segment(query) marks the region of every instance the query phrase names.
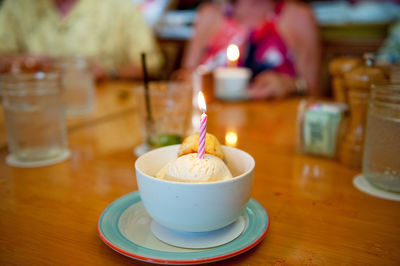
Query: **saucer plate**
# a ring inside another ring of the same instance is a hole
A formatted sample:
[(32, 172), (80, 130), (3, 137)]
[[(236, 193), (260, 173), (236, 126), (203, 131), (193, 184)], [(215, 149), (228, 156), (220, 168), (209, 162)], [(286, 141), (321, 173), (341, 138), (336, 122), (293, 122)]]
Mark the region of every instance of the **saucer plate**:
[(254, 247), (259, 244), (266, 234), (269, 228), (269, 219), (267, 214), (263, 207), (254, 199), (250, 199), (242, 216), (246, 226), (240, 235), (230, 242), (216, 247), (200, 249), (196, 248), (183, 248), (170, 245), (161, 241), (152, 234), (151, 229), (152, 220), (146, 211), (141, 201), (139, 192), (135, 191), (120, 198), (109, 205), (102, 213), (98, 221), (98, 230), (100, 237), (106, 245), (121, 254), (131, 258), (147, 262), (162, 264), (175, 264), (186, 265), (211, 262), (226, 259), (240, 254)]

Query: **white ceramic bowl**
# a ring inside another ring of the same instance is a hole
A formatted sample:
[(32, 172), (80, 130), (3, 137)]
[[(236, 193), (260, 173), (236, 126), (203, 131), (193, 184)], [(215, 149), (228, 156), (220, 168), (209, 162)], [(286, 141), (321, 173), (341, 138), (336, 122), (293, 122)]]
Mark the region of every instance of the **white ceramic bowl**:
[(146, 210), (153, 219), (160, 224), (171, 229), (189, 232), (202, 232), (215, 230), (228, 225), (235, 221), (243, 212), (250, 197), (254, 172), (255, 162), (253, 158), (247, 153), (241, 150), (231, 147), (223, 146), (223, 150), (225, 154), (225, 160), (234, 178), (229, 180), (215, 182), (201, 183), (189, 183), (169, 181), (153, 178), (156, 174), (165, 164), (176, 159), (178, 150), (180, 145), (173, 145), (151, 151), (138, 158), (135, 164), (136, 174), (137, 181), (142, 201)]

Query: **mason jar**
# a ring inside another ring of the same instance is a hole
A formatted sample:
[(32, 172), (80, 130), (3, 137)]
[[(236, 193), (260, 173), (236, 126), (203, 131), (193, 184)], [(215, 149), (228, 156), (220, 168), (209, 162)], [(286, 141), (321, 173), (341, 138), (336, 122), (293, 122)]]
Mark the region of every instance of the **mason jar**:
[(4, 74), (0, 75), (0, 93), (2, 100), (2, 105), (4, 109), (9, 152), (15, 161), (28, 163), (54, 159), (67, 150), (67, 144), (65, 118), (62, 100), (61, 81), (59, 73), (55, 72), (37, 72), (32, 73)]
[(56, 66), (62, 71), (63, 98), (67, 116), (71, 117), (89, 115), (95, 108), (95, 90), (94, 77), (90, 62), (87, 58), (77, 56), (58, 58), (56, 61)]
[(372, 86), (367, 122), (363, 160), (363, 173), (369, 182), (379, 188), (400, 193), (400, 83), (396, 84), (386, 83)]

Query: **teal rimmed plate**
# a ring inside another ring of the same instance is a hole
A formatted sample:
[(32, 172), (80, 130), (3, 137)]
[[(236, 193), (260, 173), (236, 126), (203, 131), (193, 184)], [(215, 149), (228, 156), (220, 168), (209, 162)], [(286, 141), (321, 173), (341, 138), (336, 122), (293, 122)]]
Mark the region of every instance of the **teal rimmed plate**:
[(109, 205), (102, 213), (98, 221), (98, 231), (100, 236), (104, 243), (114, 250), (122, 254), (131, 258), (148, 262), (163, 264), (179, 264), (183, 265), (203, 263), (216, 261), (232, 257), (242, 253), (254, 247), (263, 239), (267, 232), (269, 227), (269, 219), (267, 214), (263, 207), (256, 201), (252, 199), (248, 202), (245, 213), (242, 215), (246, 222), (246, 227), (240, 236), (228, 243), (217, 247), (205, 249), (192, 249), (175, 247), (162, 242), (152, 235), (150, 228), (151, 219), (145, 210), (141, 201), (139, 192), (135, 191), (120, 198)]

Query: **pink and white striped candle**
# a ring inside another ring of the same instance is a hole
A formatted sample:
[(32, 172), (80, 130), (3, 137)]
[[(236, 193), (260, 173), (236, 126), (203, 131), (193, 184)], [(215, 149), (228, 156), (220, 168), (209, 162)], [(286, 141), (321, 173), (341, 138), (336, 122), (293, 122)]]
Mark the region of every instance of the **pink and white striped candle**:
[(200, 90), (198, 97), (198, 103), (200, 108), (202, 112), (202, 114), (200, 117), (200, 123), (199, 136), (198, 149), (198, 153), (197, 157), (200, 159), (204, 159), (205, 149), (206, 132), (207, 124), (207, 115), (205, 114), (206, 110), (206, 105), (205, 101), (204, 96)]

